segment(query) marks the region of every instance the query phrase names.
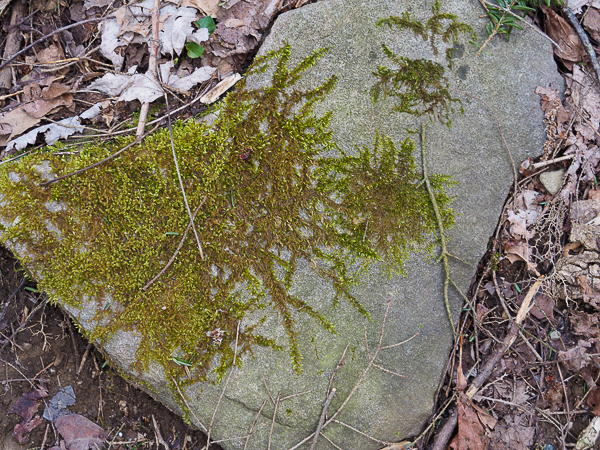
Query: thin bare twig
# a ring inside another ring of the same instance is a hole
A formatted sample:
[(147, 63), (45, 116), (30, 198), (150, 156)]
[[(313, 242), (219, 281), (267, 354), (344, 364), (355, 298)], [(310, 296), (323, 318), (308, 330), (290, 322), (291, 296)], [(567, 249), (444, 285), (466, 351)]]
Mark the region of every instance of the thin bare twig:
[(562, 10), (569, 20), (575, 29), (580, 38), (587, 53), (597, 74), (598, 80), (600, 83), (600, 66), (594, 49), (585, 31), (584, 31), (577, 18), (569, 7), (564, 7)]
[(448, 293), (450, 281), (450, 271), (448, 259), (449, 252), (447, 250), (445, 230), (435, 195), (428, 176), (427, 169), (426, 150), (425, 131), (426, 127), (422, 123), (421, 128), (421, 149), (423, 173), (423, 179), (425, 183), (427, 191), (430, 197), (433, 207), (438, 227), (439, 228), (441, 252), (440, 257), (443, 263), (445, 275), (444, 282), (444, 299), (446, 310), (453, 334), (454, 338), (457, 335), (451, 310)]
[(192, 224), (192, 228), (194, 232), (196, 240), (199, 250), (202, 261), (205, 259), (202, 247), (193, 219), (192, 214), (187, 198), (176, 154), (173, 136), (170, 111), (169, 107), (168, 98), (165, 92), (164, 96), (167, 108), (167, 122), (169, 131), (172, 153), (179, 182), (185, 205)]
[(183, 235), (177, 248), (171, 258), (162, 270), (151, 280), (142, 288), (145, 292), (156, 280), (162, 276), (175, 260), (184, 243), (187, 236), (194, 220), (196, 216), (200, 209), (206, 201), (207, 198), (206, 195), (200, 204), (193, 213), (192, 218), (187, 227)]
[(267, 401), (267, 399), (265, 399), (262, 404), (258, 412), (257, 413), (248, 433), (243, 450), (246, 450), (247, 448), (248, 443), (253, 434), (254, 428)]
[(336, 393), (336, 388), (332, 388), (323, 406), (322, 410), (316, 431), (311, 445), (310, 450), (315, 450), (317, 442), (325, 421), (328, 408)]
[(277, 411), (280, 399), (281, 392), (279, 392), (276, 399), (274, 409), (269, 436), (268, 439), (268, 445), (267, 450), (271, 450), (271, 444), (272, 436), (274, 428), (274, 425), (276, 418)]
[[(154, 4), (152, 12), (152, 44), (150, 49), (149, 64), (148, 71), (153, 75), (155, 79), (158, 79), (157, 74), (157, 59), (159, 36), (159, 24), (160, 0), (154, 0)], [(144, 102), (141, 107), (138, 125), (136, 133), (137, 137), (143, 135), (151, 102)]]
[(235, 369), (235, 365), (237, 353), (238, 344), (239, 332), (241, 321), (238, 321), (236, 333), (236, 337), (234, 349), (234, 356), (233, 363), (222, 390), (220, 395), (209, 425), (207, 436), (207, 443), (205, 449), (208, 450), (211, 444), (210, 440), (212, 428), (221, 402), (230, 380), (231, 376)]

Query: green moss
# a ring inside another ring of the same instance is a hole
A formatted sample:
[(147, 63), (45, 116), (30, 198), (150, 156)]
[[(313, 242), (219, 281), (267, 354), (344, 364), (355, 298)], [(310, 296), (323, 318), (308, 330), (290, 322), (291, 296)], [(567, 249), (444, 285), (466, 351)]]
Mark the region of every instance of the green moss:
[[(411, 249), (426, 249), (436, 228), (432, 207), (413, 159), (414, 143), (408, 139), (396, 146), (388, 137), (377, 134), (372, 147), (359, 149), (356, 156), (346, 154), (335, 144), (328, 126), (331, 114), (316, 117), (312, 107), (335, 87), (335, 76), (313, 90), (301, 91), (294, 86), (303, 72), (316, 63), (326, 50), (316, 51), (293, 68), (288, 68), (289, 45), (257, 59), (247, 74), (265, 72), (269, 64), (275, 64), (270, 86), (250, 90), (243, 79), (217, 110), (217, 118), (211, 126), (192, 121), (174, 126), (173, 131), (181, 173), (192, 210), (203, 203), (195, 222), (205, 255), (203, 260), (191, 232), (170, 268), (145, 291), (144, 286), (161, 271), (177, 247), (189, 222), (171, 155), (169, 133), (163, 129), (108, 163), (46, 187), (39, 187), (44, 178), (39, 166), (47, 165), (56, 176), (69, 173), (101, 160), (132, 141), (132, 137), (114, 140), (113, 146), (97, 144), (82, 148), (79, 156), (55, 155), (50, 149), (28, 156), (11, 166), (3, 165), (0, 174), (2, 236), (8, 242), (26, 244), (25, 265), (41, 275), (39, 284), (55, 301), (78, 305), (86, 298), (97, 299), (96, 326), (89, 338), (106, 340), (119, 329), (135, 331), (140, 337), (137, 369), (143, 369), (151, 361), (163, 365), (167, 379), (194, 380), (207, 380), (213, 370), (219, 378), (232, 363), (238, 322), (251, 310), (269, 308), (275, 311), (287, 331), (292, 366), (300, 373), (302, 361), (293, 314), (306, 314), (330, 331), (335, 333), (334, 318), (327, 318), (290, 291), (299, 261), (312, 261), (315, 272), (331, 283), (337, 294), (335, 300), (346, 299), (367, 317), (368, 313), (353, 296), (350, 289), (370, 263), (384, 260), (391, 271), (400, 272)], [(253, 345), (279, 347), (249, 327), (240, 329), (238, 355), (252, 351)], [(443, 192), (445, 177), (433, 177), (447, 227), (453, 223), (449, 197)]]
[[(394, 63), (396, 67), (379, 66), (374, 73), (378, 80), (372, 91), (372, 95), (374, 103), (378, 101), (381, 95), (395, 97), (398, 101), (394, 106), (394, 110), (418, 116), (429, 115), (436, 116), (442, 122), (450, 125), (450, 115), (454, 110), (451, 104), (456, 103), (462, 104), (459, 99), (452, 97), (448, 88), (448, 81), (444, 74), (446, 69), (442, 64), (426, 59), (413, 59), (395, 54), (387, 45), (382, 44), (383, 53)], [(432, 15), (425, 24), (413, 19), (409, 12), (404, 12), (400, 18), (394, 16), (377, 21), (377, 26), (387, 25), (392, 29), (412, 31), (415, 35), (429, 42), (435, 56), (439, 53), (435, 40), (439, 36), (445, 44), (450, 44), (458, 39), (459, 33), (472, 33), (474, 29), (470, 25), (458, 21), (457, 15), (440, 12), (440, 1), (436, 0), (432, 7)], [(445, 51), (447, 62), (451, 64), (452, 47)]]

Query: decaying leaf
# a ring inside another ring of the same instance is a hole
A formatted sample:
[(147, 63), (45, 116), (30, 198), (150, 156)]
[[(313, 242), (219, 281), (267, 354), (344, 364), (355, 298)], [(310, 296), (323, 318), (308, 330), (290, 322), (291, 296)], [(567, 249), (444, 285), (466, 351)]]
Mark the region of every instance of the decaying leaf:
[(184, 0), (181, 4), (182, 7), (192, 6), (201, 11), (205, 14), (216, 18), (219, 10), (219, 4), (222, 2), (219, 0)]
[(527, 415), (516, 415), (506, 414), (503, 419), (499, 420), (497, 427), (490, 435), (492, 444), (490, 448), (492, 450), (496, 449), (517, 450), (528, 450), (534, 443), (535, 428), (523, 424), (528, 424)]
[(67, 450), (85, 450), (105, 447), (103, 441), (106, 434), (105, 430), (86, 418), (78, 414), (59, 416), (54, 422), (54, 424), (66, 443)]
[(582, 7), (587, 6), (596, 8), (600, 8), (600, 0), (565, 0), (565, 6), (571, 9), (573, 13), (578, 14), (582, 12)]
[(589, 314), (582, 311), (570, 311), (569, 318), (573, 333), (588, 338), (598, 338), (600, 331), (598, 324), (600, 319), (597, 314)]
[(283, 0), (249, 0), (234, 2), (230, 1), (219, 10), (218, 21), (214, 34), (209, 41), (207, 50), (216, 56), (223, 58), (235, 54), (243, 54), (248, 53), (256, 48), (260, 42), (265, 28), (269, 25), (281, 6)]
[(558, 361), (560, 361), (570, 370), (577, 372), (581, 371), (592, 360), (588, 353), (588, 350), (593, 344), (589, 341), (580, 340), (575, 347), (567, 350), (558, 352)]
[(449, 445), (448, 449), (459, 450), (467, 449), (472, 450), (485, 450), (487, 447), (487, 440), (485, 436), (485, 429), (479, 418), (478, 413), (473, 404), (462, 394), (457, 402), (458, 410), (458, 433)]
[(0, 118), (0, 124), (4, 124), (11, 127), (11, 133), (3, 136), (0, 139), (0, 145), (7, 145), (12, 136), (18, 136), (26, 130), (40, 122), (40, 119), (30, 115), (21, 107), (17, 107)]
[(553, 312), (554, 313), (553, 309), (555, 305), (555, 300), (550, 296), (539, 292), (534, 296), (533, 306), (530, 312), (533, 316), (541, 320), (554, 320)]
[(600, 43), (600, 11), (594, 7), (590, 7), (586, 12), (583, 21), (583, 26), (588, 33), (591, 38)]
[(34, 390), (24, 394), (14, 403), (8, 411), (10, 413), (17, 414), (23, 418), (23, 421), (15, 426), (12, 434), (16, 441), (22, 444), (26, 443), (29, 439), (28, 434), (35, 428), (42, 423), (41, 417), (35, 415), (40, 405), (39, 399), (47, 397), (48, 393), (46, 388), (42, 383)]
[(585, 55), (585, 50), (581, 41), (575, 30), (569, 23), (550, 8), (544, 5), (540, 6), (545, 16), (546, 33), (556, 42), (560, 45), (562, 51), (555, 47), (554, 48), (555, 55), (567, 62), (577, 62), (582, 61)]

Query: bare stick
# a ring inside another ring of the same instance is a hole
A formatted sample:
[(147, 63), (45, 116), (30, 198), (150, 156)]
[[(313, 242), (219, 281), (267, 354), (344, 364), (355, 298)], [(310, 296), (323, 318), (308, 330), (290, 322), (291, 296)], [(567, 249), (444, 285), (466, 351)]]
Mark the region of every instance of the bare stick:
[(437, 433), (432, 450), (444, 450), (447, 448), (447, 444), (453, 434), (458, 422), (458, 411), (455, 411), (446, 422), (440, 431)]
[(172, 380), (178, 391), (184, 403), (194, 418), (201, 426), (204, 430), (207, 433), (207, 429), (203, 424), (198, 418), (190, 407), (184, 395), (180, 389), (178, 384), (174, 378), (172, 378)]
[(275, 423), (277, 411), (280, 399), (281, 392), (279, 392), (276, 399), (273, 416), (268, 441), (268, 450), (272, 449), (271, 448), (271, 441), (274, 428), (274, 423)]
[(90, 350), (92, 346), (92, 343), (89, 343), (85, 351), (80, 364), (76, 373), (78, 375), (80, 374), (83, 369), (84, 365), (87, 360)]
[(491, 374), (494, 368), (505, 353), (515, 341), (518, 335), (519, 325), (523, 322), (531, 307), (533, 298), (544, 278), (540, 277), (529, 290), (523, 301), (515, 319), (510, 328), (501, 345), (496, 352), (485, 364), (466, 392), (467, 398), (472, 399), (479, 389)]
[(534, 170), (559, 162), (567, 160), (572, 159), (574, 158), (575, 154), (571, 154), (553, 159), (532, 164), (530, 167)]
[(337, 373), (344, 363), (345, 356), (350, 344), (347, 344), (341, 357), (329, 380), (328, 386), (326, 392), (330, 392), (331, 386), (334, 378)]
[[(8, 58), (19, 50), (22, 38), (20, 30), (18, 29), (18, 25), (25, 12), (26, 3), (21, 1), (17, 1), (13, 4), (10, 22), (9, 32), (6, 38), (4, 50), (4, 58)], [(0, 88), (10, 88), (12, 85), (12, 70), (8, 67), (1, 71), (0, 72)]]
[(0, 66), (0, 70), (7, 66), (11, 62), (16, 58), (28, 50), (51, 37), (57, 34), (74, 27), (88, 23), (102, 21), (112, 16), (107, 16), (105, 17), (93, 18), (85, 20), (72, 24), (62, 27), (42, 37), (31, 44), (27, 46), (4, 61)]
[(234, 358), (232, 366), (222, 390), (220, 395), (209, 425), (207, 436), (207, 441), (206, 450), (208, 450), (211, 444), (210, 440), (212, 428), (221, 402), (231, 377), (235, 369), (235, 365), (238, 345), (239, 331), (241, 321), (238, 321), (236, 333), (236, 337), (234, 349)]
[[(391, 304), (388, 300), (388, 302), (381, 329), (378, 344), (373, 356), (368, 358), (368, 365), (360, 376), (357, 382), (342, 404), (331, 417), (324, 423), (323, 428), (329, 425), (339, 414), (347, 404), (358, 389), (364, 380), (382, 347), (381, 345), (385, 329), (385, 325)], [(288, 450), (295, 450), (314, 437), (315, 433), (311, 433), (311, 434)], [(366, 333), (365, 335), (365, 341), (366, 339)]]
[(78, 354), (76, 341), (75, 334), (73, 330), (73, 326), (72, 326), (70, 317), (69, 317), (65, 315), (65, 317), (69, 330), (71, 337), (72, 344), (74, 353), (75, 363), (75, 367), (79, 367), (79, 354)]
[(275, 404), (275, 401), (266, 383), (266, 381), (264, 375), (265, 374), (261, 374), (262, 379), (265, 386), (265, 388), (273, 404)]
[(247, 448), (248, 442), (250, 438), (251, 438), (253, 434), (254, 428), (267, 401), (267, 399), (265, 399), (255, 417), (245, 441), (244, 450), (248, 449)]
[(589, 57), (596, 72), (599, 82), (600, 80), (600, 65), (597, 58), (595, 51), (586, 33), (581, 26), (577, 18), (569, 7), (564, 7), (562, 10), (569, 20), (577, 32)]
[(454, 337), (456, 337), (456, 331), (449, 301), (448, 291), (450, 280), (450, 270), (448, 260), (448, 254), (446, 242), (445, 230), (435, 195), (428, 176), (427, 169), (426, 153), (425, 132), (426, 127), (422, 124), (421, 129), (421, 148), (423, 172), (423, 178), (432, 203), (440, 235), (441, 257), (444, 267), (445, 274), (444, 285), (444, 299), (446, 310)]
[(159, 443), (165, 447), (165, 450), (169, 450), (170, 448), (168, 444), (166, 443), (162, 437), (161, 433), (155, 418), (153, 414), (152, 416), (153, 423), (155, 430), (155, 434), (157, 442), (157, 450), (158, 450), (159, 446), (158, 445)]
[(69, 173), (53, 179), (43, 182), (38, 185), (42, 187), (47, 186), (54, 183), (71, 176), (77, 175), (91, 169), (99, 166), (115, 158), (125, 151), (134, 146), (138, 144), (147, 136), (158, 128), (157, 124), (153, 129), (146, 133), (142, 136), (135, 139), (134, 141), (115, 153), (104, 159), (98, 162), (74, 172)]
[[(157, 80), (157, 59), (159, 36), (159, 24), (160, 0), (155, 0), (152, 12), (152, 44), (150, 49), (149, 64), (148, 70)], [(147, 120), (147, 116), (150, 106), (150, 102), (144, 102), (141, 107), (138, 125), (136, 133), (137, 137), (143, 135)]]
[(310, 450), (315, 450), (317, 442), (325, 421), (328, 408), (332, 400), (336, 393), (336, 388), (332, 388), (323, 406), (323, 407), (315, 434), (311, 445)]
[(162, 270), (151, 280), (142, 288), (145, 292), (156, 280), (161, 277), (171, 265), (174, 261), (179, 252), (183, 246), (185, 240), (195, 218), (200, 209), (203, 205), (207, 198), (206, 195), (200, 204), (193, 213), (192, 218), (182, 237), (178, 246), (171, 258)]
[(346, 427), (367, 438), (374, 441), (384, 445), (391, 445), (395, 443), (391, 442), (390, 442), (377, 439), (355, 428), (350, 425), (336, 419), (335, 418), (334, 422)]
[(189, 204), (187, 198), (177, 158), (175, 150), (172, 127), (171, 123), (171, 119), (168, 100), (166, 93), (165, 92), (164, 96), (167, 108), (167, 112), (168, 126), (170, 137), (171, 147), (179, 182), (185, 205), (189, 216), (191, 220), (192, 228), (194, 232), (196, 240), (199, 250), (201, 258), (204, 260), (204, 256), (202, 248), (200, 241), (193, 219)]

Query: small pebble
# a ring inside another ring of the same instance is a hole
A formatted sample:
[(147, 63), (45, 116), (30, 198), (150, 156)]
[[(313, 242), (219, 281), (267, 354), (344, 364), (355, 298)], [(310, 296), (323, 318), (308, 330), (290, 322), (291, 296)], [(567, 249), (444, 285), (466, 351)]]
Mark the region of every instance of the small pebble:
[(563, 182), (563, 179), (565, 172), (564, 168), (559, 170), (550, 172), (545, 172), (540, 175), (540, 181), (548, 192), (552, 195), (555, 195), (559, 192)]
[(559, 340), (561, 336), (561, 333), (557, 331), (553, 331), (551, 332), (550, 332), (548, 336), (549, 336), (550, 340)]

